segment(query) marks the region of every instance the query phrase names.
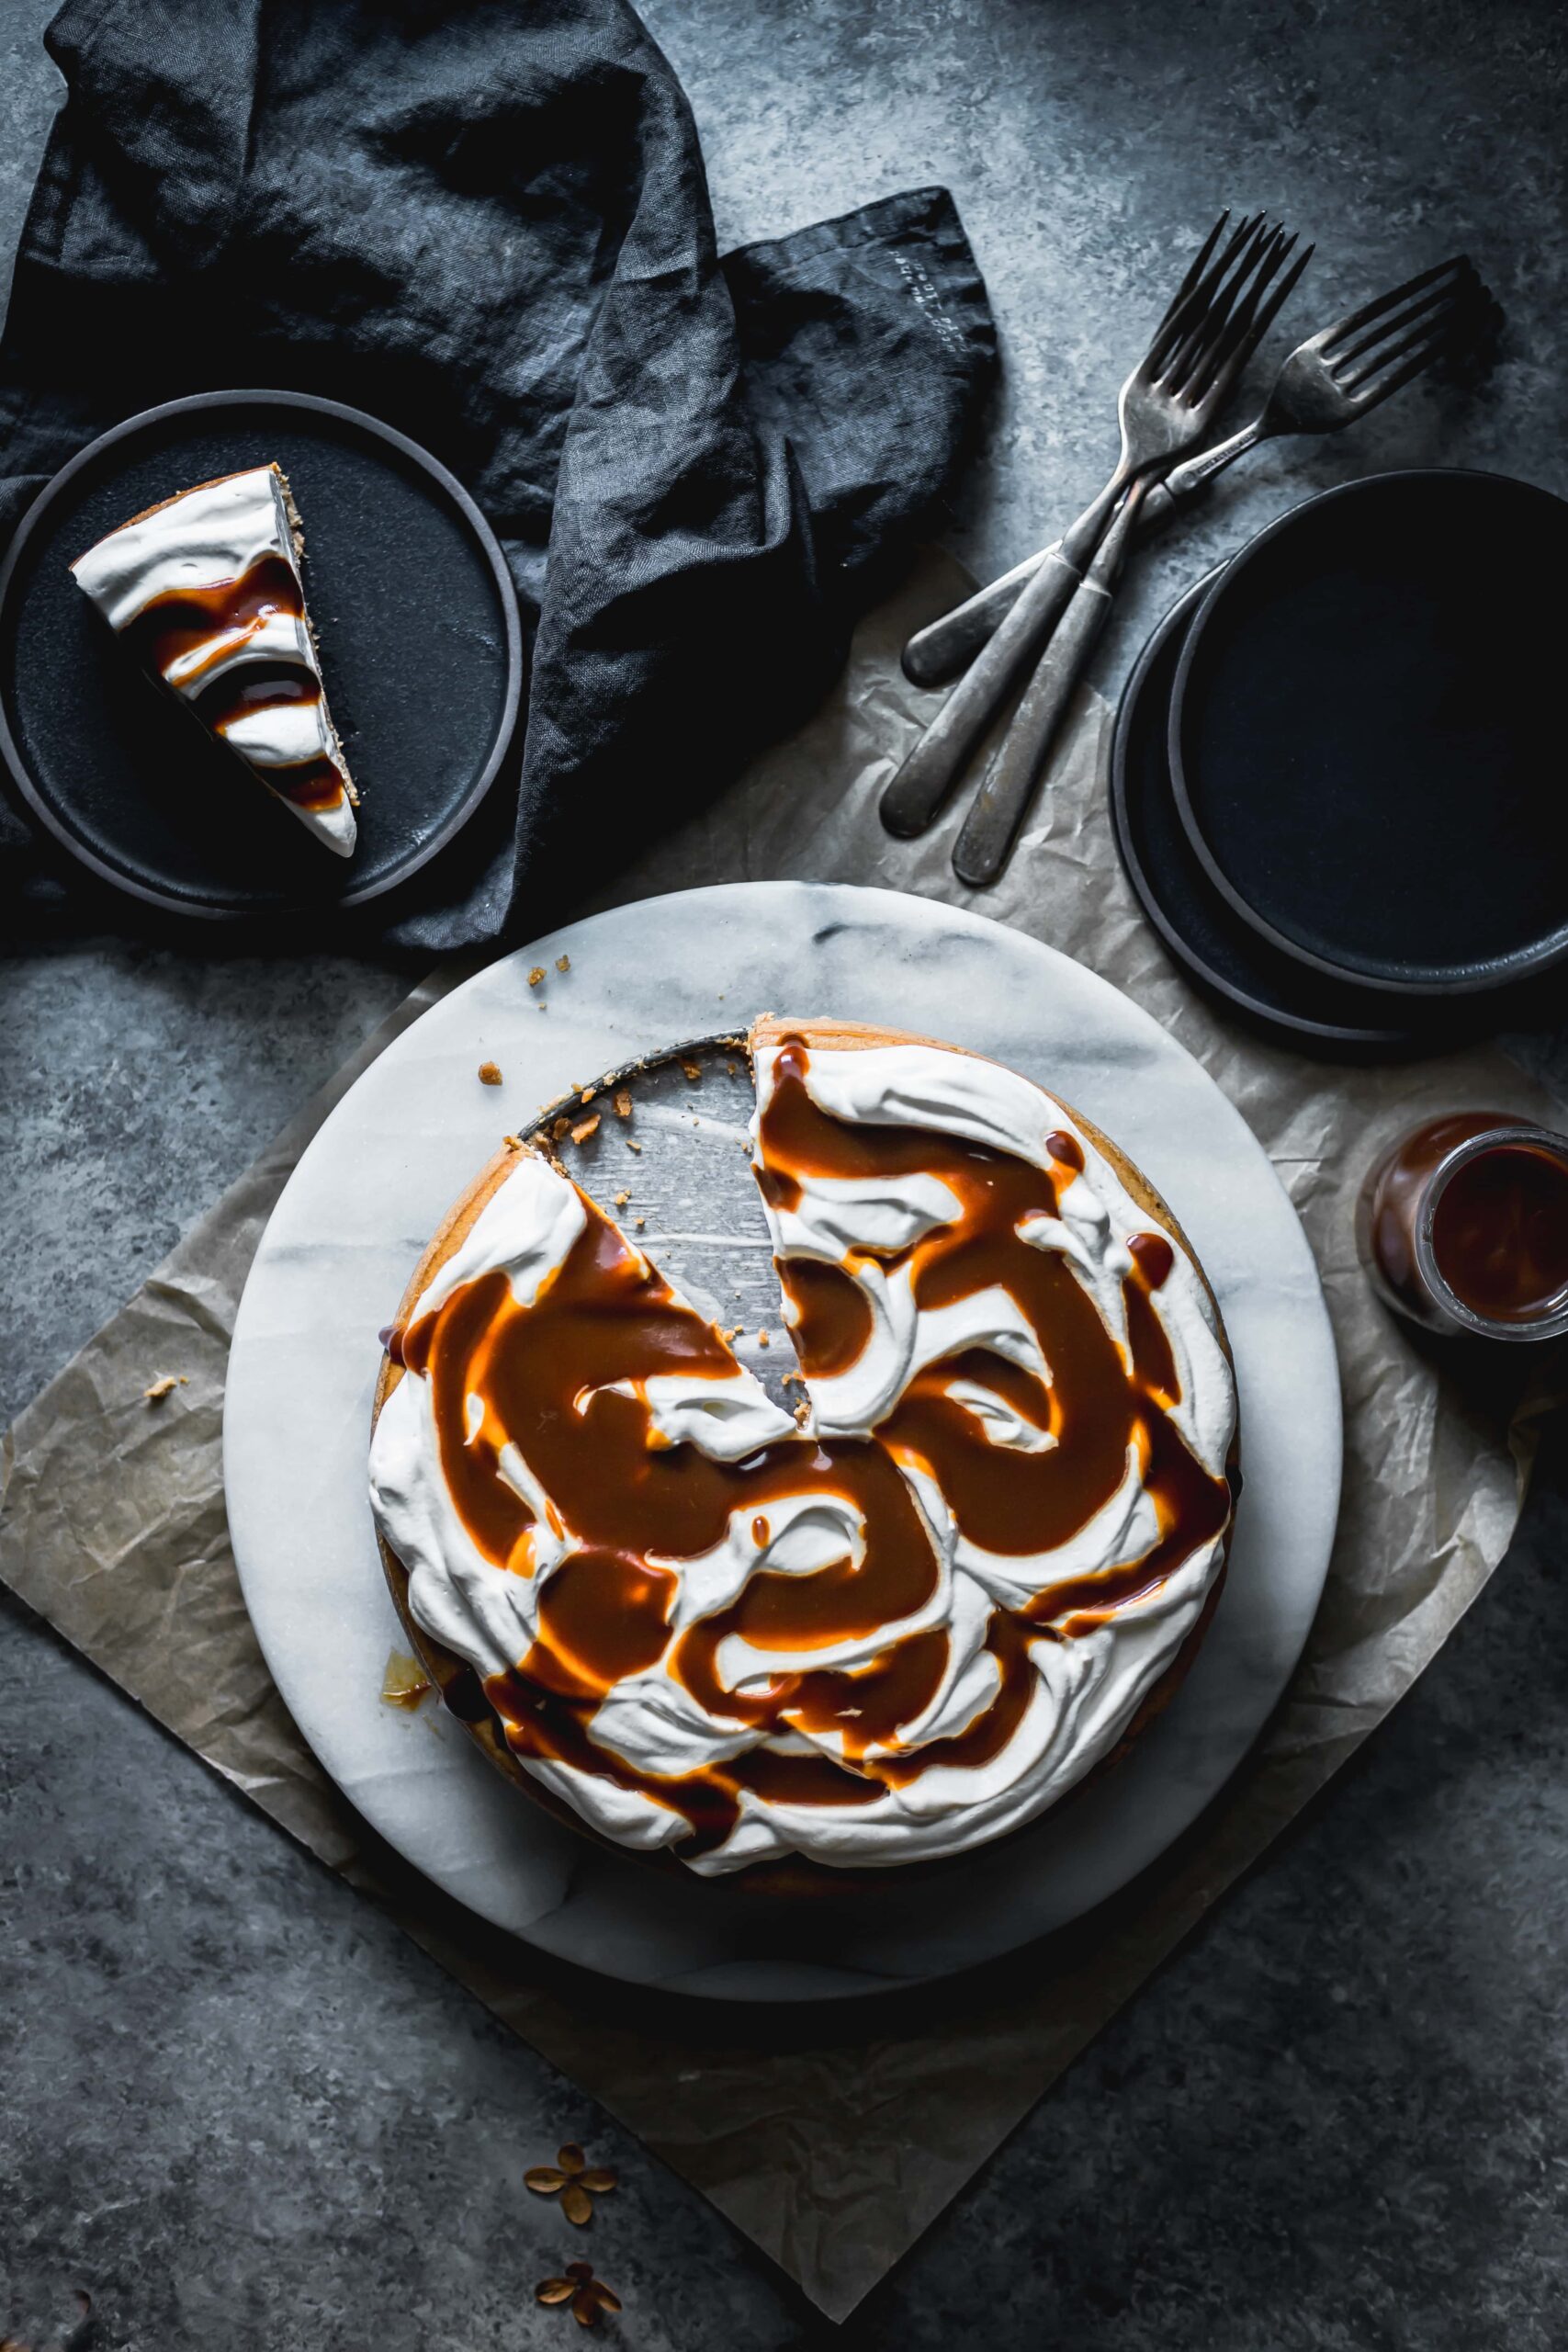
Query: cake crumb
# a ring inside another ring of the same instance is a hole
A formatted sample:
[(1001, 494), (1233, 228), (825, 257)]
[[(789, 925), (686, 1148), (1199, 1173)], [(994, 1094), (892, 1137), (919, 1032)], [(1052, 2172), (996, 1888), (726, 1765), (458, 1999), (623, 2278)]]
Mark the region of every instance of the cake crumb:
[(727, 1062), (725, 1066), (726, 1075), (733, 1078), (739, 1074), (737, 1065), (732, 1062)]
[(626, 1147), (632, 1152), (640, 1155), (643, 1148), (640, 1142), (631, 1138), (626, 1138)]
[(644, 1229), (646, 1223), (646, 1218), (640, 1215), (635, 1220), (635, 1228), (639, 1231)]
[(507, 1149), (514, 1151), (523, 1149), (523, 1144), (521, 1136), (512, 1134), (507, 1134), (502, 1137), (503, 1145)]
[(564, 1115), (557, 1118), (550, 1130), (552, 1139), (558, 1141), (563, 1139), (567, 1133), (570, 1124), (569, 1119)]
[(795, 1408), (794, 1418), (803, 1429), (809, 1423), (811, 1408), (808, 1401), (803, 1399)]
[(632, 1103), (629, 1092), (626, 1089), (623, 1088), (616, 1091), (613, 1099), (615, 1114), (623, 1120), (629, 1119), (632, 1114)]
[(758, 1330), (757, 1338), (758, 1345), (762, 1348), (767, 1348), (770, 1344), (770, 1335), (766, 1329)]
[(623, 1207), (628, 1203), (631, 1196), (627, 1191), (622, 1190), (614, 1195), (614, 1204), (617, 1207)]
[(581, 1104), (586, 1105), (593, 1100), (597, 1090), (592, 1085), (580, 1090), (580, 1101)]
[(600, 1123), (599, 1114), (593, 1114), (570, 1127), (571, 1141), (577, 1145), (581, 1145), (594, 1133)]
[(479, 1080), (482, 1084), (491, 1087), (500, 1086), (502, 1082), (502, 1074), (497, 1064), (492, 1060), (486, 1060), (479, 1065), (478, 1074)]
[(165, 1374), (159, 1377), (142, 1392), (146, 1401), (158, 1403), (166, 1398), (177, 1385), (188, 1385), (188, 1376)]
[(570, 970), (570, 962), (569, 955), (564, 953), (556, 959), (555, 967), (558, 973), (564, 974)]
[(536, 988), (546, 978), (545, 967), (536, 966), (531, 968), (527, 976), (527, 983), (530, 988)]
[(695, 1082), (700, 1079), (702, 1074), (700, 1065), (691, 1060), (683, 1059), (682, 1065), (683, 1074), (689, 1081)]

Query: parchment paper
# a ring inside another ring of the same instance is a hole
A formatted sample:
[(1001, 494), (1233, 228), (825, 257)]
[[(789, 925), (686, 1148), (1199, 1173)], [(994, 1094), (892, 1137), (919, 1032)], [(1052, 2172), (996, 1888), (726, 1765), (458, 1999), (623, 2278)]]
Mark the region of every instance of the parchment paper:
[[(1114, 854), (1102, 783), (1111, 714), (1087, 694), (1060, 747), (1038, 816), (999, 888), (966, 893), (947, 864), (955, 816), (919, 844), (893, 843), (875, 819), (876, 796), (933, 699), (906, 685), (896, 660), (905, 635), (965, 590), (957, 565), (933, 554), (859, 633), (844, 680), (818, 718), (597, 903), (708, 882), (776, 876), (879, 883), (976, 907), (1084, 960), (1148, 1007), (1213, 1071), (1269, 1149), (1306, 1225), (1324, 1277), (1344, 1379), (1348, 1453), (1339, 1533), (1324, 1603), (1301, 1671), (1255, 1754), (1190, 1837), (1115, 1903), (1044, 1948), (942, 1994), (772, 2019), (571, 1979), (444, 1900), (378, 1845), (318, 1767), (271, 1686), (245, 1614), (226, 1539), (220, 1427), (228, 1336), (258, 1235), (305, 1142), (363, 1067), (464, 969), (446, 967), (417, 989), (21, 1417), (5, 1441), (0, 1577), (128, 1692), (328, 1863), (372, 1895), (500, 2016), (678, 2167), (835, 2318), (843, 2316), (894, 2264), (1089, 2039), (1386, 1713), (1427, 1663), (1501, 1559), (1515, 1525), (1545, 1396), (1537, 1351), (1522, 1349), (1506, 1364), (1438, 1362), (1376, 1307), (1356, 1261), (1350, 1211), (1363, 1174), (1384, 1142), (1430, 1109), (1488, 1105), (1562, 1123), (1558, 1110), (1496, 1046), (1381, 1068), (1322, 1065), (1253, 1035), (1201, 999), (1170, 964), (1139, 914)], [(188, 1382), (155, 1406), (142, 1393), (165, 1370)]]

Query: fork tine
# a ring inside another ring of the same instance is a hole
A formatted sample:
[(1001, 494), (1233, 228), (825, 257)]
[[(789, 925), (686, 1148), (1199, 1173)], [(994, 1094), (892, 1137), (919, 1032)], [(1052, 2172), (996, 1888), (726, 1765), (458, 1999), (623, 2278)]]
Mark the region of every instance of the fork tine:
[(1260, 259), (1274, 250), (1285, 233), (1281, 229), (1268, 230), (1262, 214), (1248, 225), (1245, 239), (1237, 238), (1190, 300), (1187, 311), (1156, 368), (1157, 379), (1172, 390), (1187, 379), (1201, 352), (1211, 345), (1232, 310), (1239, 291)]
[(1173, 351), (1185, 347), (1208, 315), (1231, 267), (1245, 267), (1247, 256), (1265, 236), (1265, 216), (1260, 214), (1244, 219), (1221, 253), (1194, 285), (1182, 303), (1174, 307), (1151, 343), (1145, 365), (1152, 377), (1168, 373)]
[[(1266, 299), (1258, 301), (1267, 289), (1268, 277), (1261, 277), (1252, 298), (1254, 314), (1250, 322), (1237, 321), (1233, 331), (1236, 338), (1233, 347), (1217, 353), (1208, 379), (1194, 398), (1201, 398), (1226, 369), (1231, 382), (1243, 371), (1313, 257), (1315, 247), (1310, 243), (1296, 257)], [(1283, 259), (1292, 248), (1287, 246), (1280, 258)]]
[(1280, 227), (1258, 249), (1190, 341), (1179, 365), (1174, 364), (1164, 380), (1168, 390), (1194, 404), (1206, 396), (1235, 355), (1252, 348), (1245, 340), (1255, 326), (1258, 306), (1274, 277), (1295, 249), (1297, 239)]
[(1177, 313), (1191, 293), (1202, 273), (1230, 219), (1230, 207), (1223, 210), (1196, 254), (1151, 339), (1152, 344), (1168, 328)]
[(1247, 286), (1237, 288), (1237, 299), (1217, 324), (1183, 384), (1176, 388), (1191, 405), (1204, 399), (1222, 379), (1232, 380), (1255, 345), (1258, 308), (1273, 278), (1295, 248), (1297, 238), (1292, 234), (1287, 238), (1281, 229), (1261, 257)]
[(1389, 348), (1382, 351), (1363, 367), (1348, 374), (1336, 373), (1336, 379), (1345, 392), (1359, 393), (1385, 369), (1417, 349), (1425, 355), (1433, 354), (1446, 342), (1455, 339), (1450, 331), (1458, 322), (1457, 317), (1437, 324), (1425, 321)]
[(1344, 349), (1336, 349), (1333, 357), (1325, 361), (1336, 377), (1353, 366), (1370, 352), (1413, 326), (1462, 305), (1473, 290), (1464, 278), (1455, 278), (1450, 284), (1428, 289), (1419, 300), (1375, 322)]
[(1459, 344), (1460, 337), (1450, 330), (1435, 334), (1386, 377), (1381, 376), (1378, 369), (1370, 372), (1377, 380), (1365, 379), (1356, 390), (1357, 414), (1365, 414), (1400, 390)]
[(1409, 279), (1403, 285), (1372, 298), (1315, 339), (1320, 355), (1326, 355), (1337, 343), (1380, 318), (1406, 300), (1452, 273), (1457, 277), (1473, 269), (1467, 254), (1458, 254)]

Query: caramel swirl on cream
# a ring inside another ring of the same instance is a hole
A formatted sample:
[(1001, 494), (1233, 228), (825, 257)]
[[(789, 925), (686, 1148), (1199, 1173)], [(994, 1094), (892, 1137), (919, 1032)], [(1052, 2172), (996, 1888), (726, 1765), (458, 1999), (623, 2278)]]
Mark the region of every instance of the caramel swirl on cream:
[(416, 1622), (476, 1669), (520, 1762), (603, 1834), (631, 1846), (669, 1849), (705, 1875), (795, 1852), (833, 1866), (888, 1865), (963, 1851), (1032, 1819), (1112, 1751), (1196, 1626), (1221, 1572), (1230, 1521), (1234, 1383), (1205, 1286), (1185, 1250), (1134, 1201), (1108, 1160), (1057, 1102), (999, 1066), (931, 1045), (822, 1046), (771, 1026), (758, 1036), (755, 1163), (811, 1416), (804, 1430), (769, 1399), (718, 1335), (584, 1193), (540, 1156), (524, 1153), (414, 1306), (400, 1340), (404, 1375), (387, 1398), (372, 1440), (371, 1496), (382, 1535), (407, 1569)]
[(282, 469), (271, 463), (199, 484), (155, 505), (107, 535), (70, 567), (78, 583), (145, 669), (165, 684), (326, 847), (345, 857), (355, 844), (355, 793), (325, 697), (299, 571), (298, 521)]

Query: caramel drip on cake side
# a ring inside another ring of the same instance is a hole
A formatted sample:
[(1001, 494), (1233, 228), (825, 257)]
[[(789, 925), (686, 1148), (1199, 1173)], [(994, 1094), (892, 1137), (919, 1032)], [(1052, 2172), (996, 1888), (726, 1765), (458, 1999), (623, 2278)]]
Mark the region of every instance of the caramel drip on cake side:
[[(1170, 1415), (1179, 1401), (1176, 1363), (1154, 1301), (1175, 1261), (1163, 1233), (1131, 1237), (1124, 1349), (1063, 1256), (1020, 1238), (1028, 1219), (1058, 1216), (1061, 1191), (1084, 1166), (1074, 1136), (1050, 1137), (1050, 1170), (938, 1130), (837, 1119), (811, 1098), (806, 1042), (784, 1039), (760, 1126), (759, 1182), (775, 1209), (796, 1204), (807, 1181), (935, 1177), (957, 1200), (958, 1213), (906, 1248), (873, 1253), (886, 1276), (908, 1279), (922, 1313), (996, 1289), (1007, 1294), (1035, 1337), (1049, 1379), (987, 1349), (964, 1347), (916, 1370), (868, 1437), (785, 1437), (731, 1463), (658, 1434), (647, 1387), (666, 1376), (698, 1384), (737, 1376), (730, 1350), (583, 1194), (584, 1226), (527, 1306), (500, 1270), (468, 1280), (400, 1335), (400, 1361), (429, 1384), (444, 1483), (468, 1538), (493, 1566), (532, 1577), (547, 1539), (562, 1556), (540, 1580), (534, 1644), (513, 1670), (484, 1684), (514, 1751), (615, 1782), (684, 1817), (684, 1860), (724, 1843), (749, 1792), (784, 1805), (874, 1807), (934, 1767), (977, 1767), (1007, 1747), (1031, 1702), (1031, 1643), (1073, 1639), (1149, 1590), (1227, 1524), (1231, 1491), (1195, 1460)], [(935, 1702), (950, 1665), (950, 1631), (930, 1620), (944, 1570), (909, 1469), (933, 1479), (963, 1537), (989, 1554), (1026, 1558), (1066, 1544), (1119, 1493), (1133, 1455), (1156, 1511), (1158, 1539), (1141, 1557), (1055, 1583), (1015, 1609), (993, 1603), (984, 1632), (990, 1690), (958, 1729), (918, 1744), (902, 1736)], [(657, 1668), (723, 1727), (740, 1753), (676, 1776), (641, 1770), (593, 1737), (594, 1714), (616, 1686)], [(769, 1544), (779, 1512), (834, 1505), (860, 1540), (808, 1574), (754, 1569), (732, 1600), (676, 1626), (683, 1568), (744, 1529), (760, 1550)], [(788, 1255), (778, 1260), (801, 1368), (809, 1383), (851, 1371), (871, 1341), (872, 1315), (852, 1268)], [(1022, 1446), (993, 1443), (958, 1393), (979, 1385), (1032, 1434)], [(507, 1462), (514, 1447), (552, 1523), (542, 1529)], [(859, 1645), (850, 1666), (829, 1654)]]
[[(236, 578), (197, 587), (183, 586), (153, 597), (129, 623), (124, 635), (141, 662), (167, 682), (176, 664), (181, 664), (179, 689), (210, 729), (221, 737), (232, 723), (259, 709), (321, 704), (321, 684), (302, 658), (295, 662), (269, 654), (236, 660), (236, 653), (281, 616), (296, 622), (302, 644), (306, 628), (304, 601), (298, 578), (286, 558), (268, 552)], [(331, 758), (321, 754), (305, 761), (266, 766), (265, 780), (274, 791), (298, 808), (317, 811), (336, 807), (344, 797), (342, 775)], [(221, 666), (223, 673), (202, 685), (204, 673)]]

